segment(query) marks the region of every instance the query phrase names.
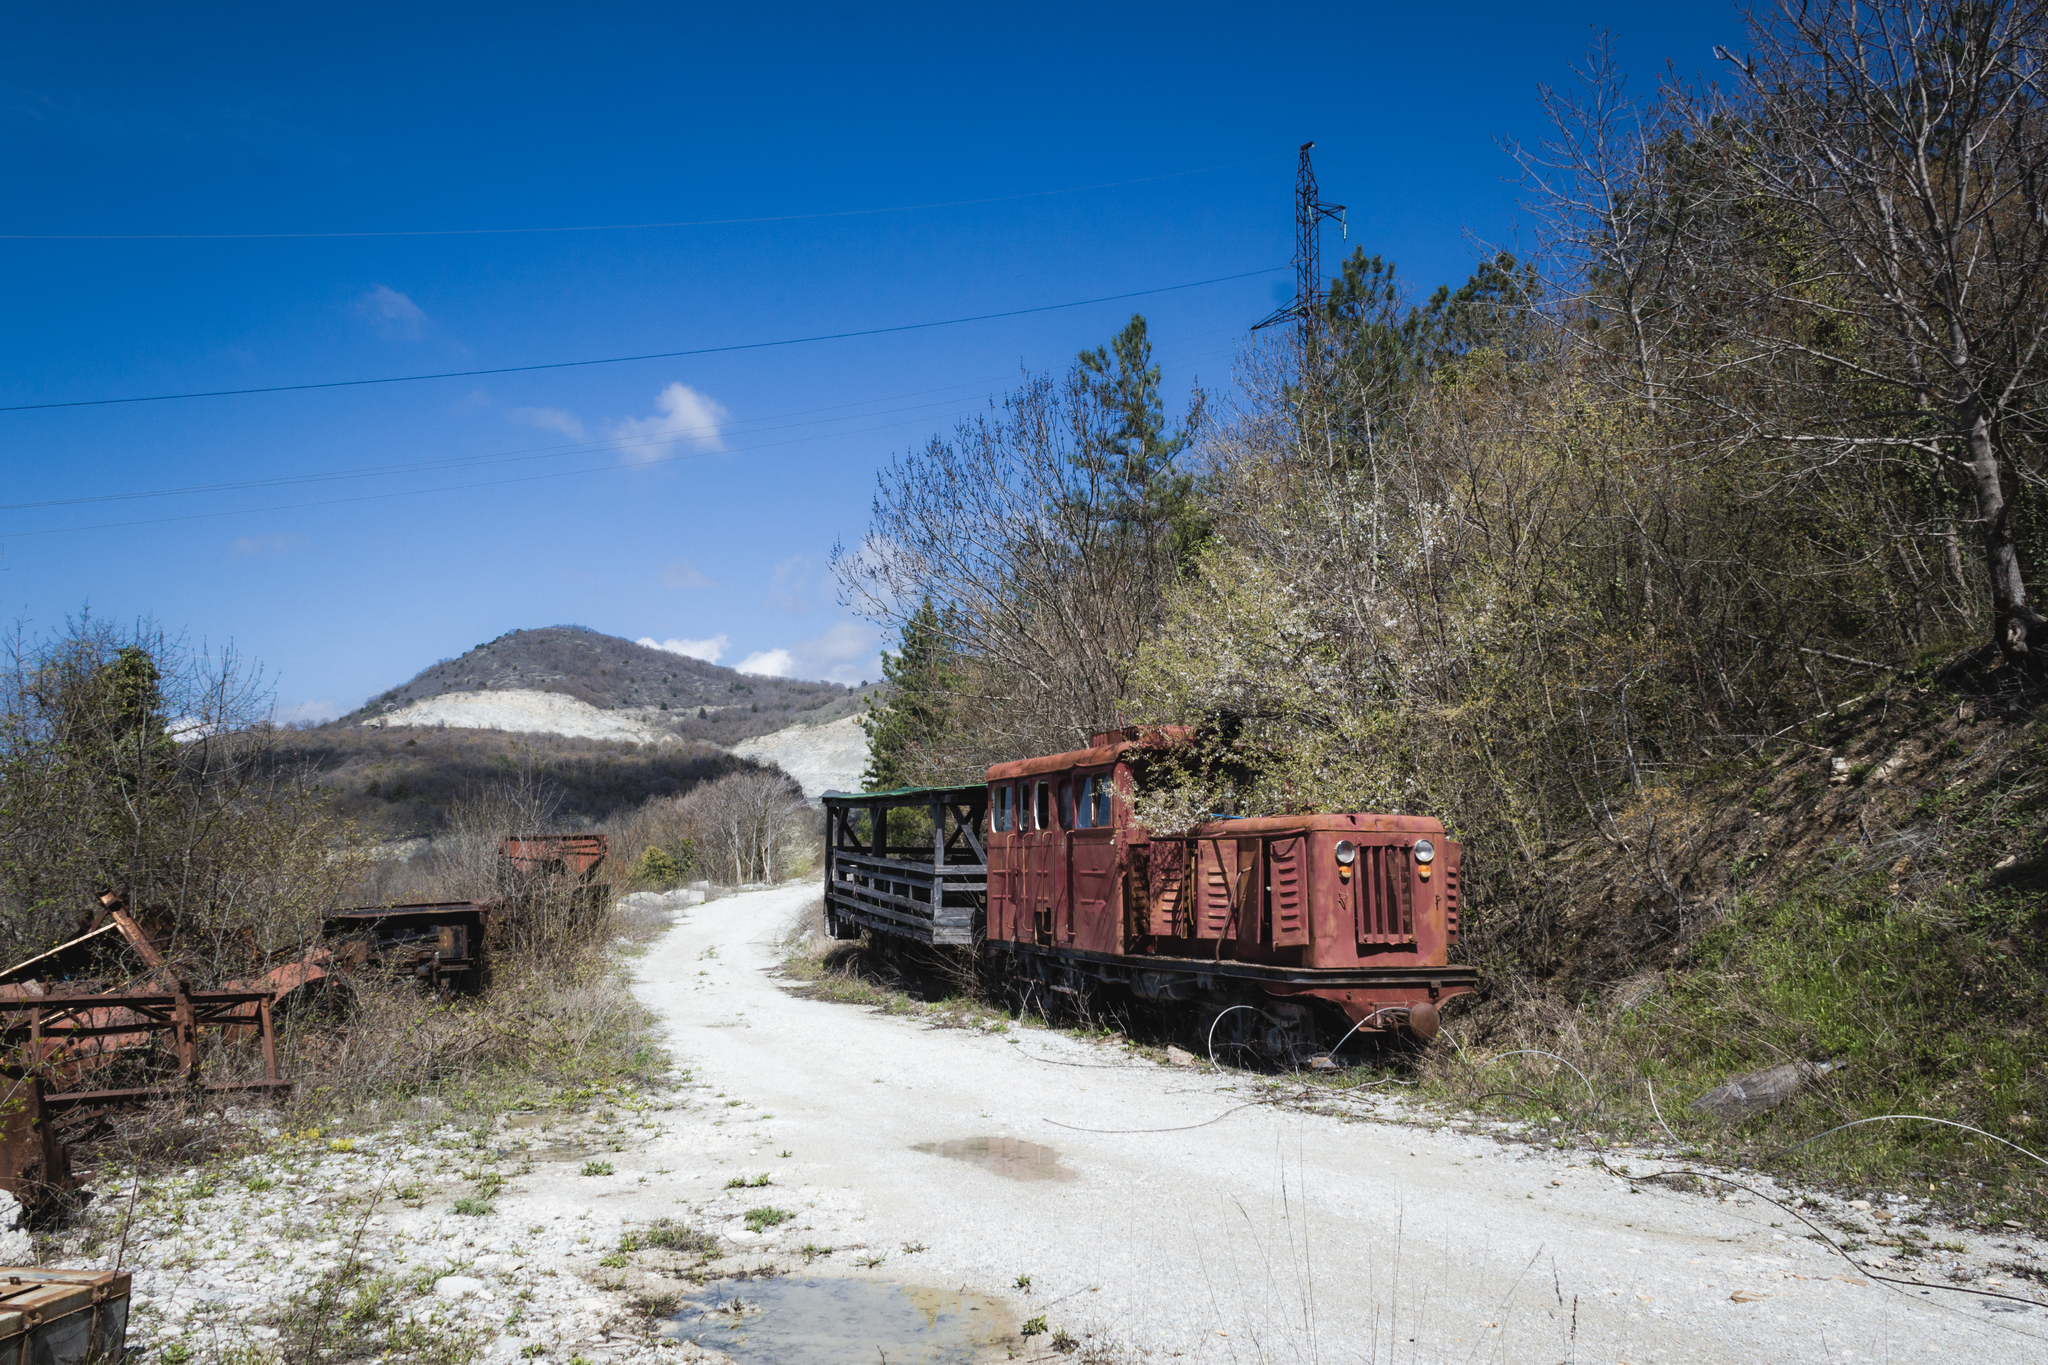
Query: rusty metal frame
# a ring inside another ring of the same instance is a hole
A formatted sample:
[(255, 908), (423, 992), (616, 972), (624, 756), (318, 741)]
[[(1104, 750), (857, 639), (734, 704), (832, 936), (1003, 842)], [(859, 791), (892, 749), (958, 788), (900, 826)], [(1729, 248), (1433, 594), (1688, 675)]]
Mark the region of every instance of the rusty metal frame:
[[(99, 1060), (122, 1048), (72, 1046), (86, 1040), (145, 1040), (157, 1033), (168, 1032), (181, 1077), (178, 1084), (82, 1091), (45, 1091), (40, 1100), (46, 1111), (63, 1112), (87, 1106), (114, 1107), (192, 1092), (223, 1093), (287, 1090), (295, 1083), (279, 1076), (271, 991), (194, 991), (180, 981), (170, 989), (9, 1000), (0, 1001), (0, 1046), (19, 1053), (22, 1070), (42, 1081), (74, 1064)], [(199, 1029), (256, 1029), (264, 1057), (265, 1079), (245, 1082), (202, 1082), (200, 1078)]]
[[(38, 1208), (60, 1201), (78, 1184), (70, 1169), (69, 1148), (55, 1136), (57, 1119), (84, 1120), (119, 1109), (183, 1095), (282, 1092), (296, 1084), (280, 1076), (270, 990), (195, 991), (179, 980), (168, 989), (0, 999), (0, 1145), (0, 1186), (29, 1207)], [(180, 1076), (176, 1083), (91, 1090), (53, 1090), (50, 1082), (91, 1071), (121, 1053), (139, 1049), (167, 1031)], [(261, 1081), (201, 1081), (199, 1035), (202, 1028), (218, 1028), (224, 1033), (253, 1028), (260, 1039), (265, 1075)]]

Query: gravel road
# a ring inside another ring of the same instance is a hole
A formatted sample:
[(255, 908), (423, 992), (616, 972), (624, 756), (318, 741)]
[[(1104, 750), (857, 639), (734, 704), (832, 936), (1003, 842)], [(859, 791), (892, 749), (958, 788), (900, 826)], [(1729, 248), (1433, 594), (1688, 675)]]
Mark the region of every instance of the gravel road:
[[(1252, 1103), (1256, 1081), (1159, 1064), (1047, 1031), (938, 1028), (918, 1019), (793, 997), (775, 975), (778, 938), (818, 888), (806, 885), (739, 894), (692, 909), (639, 962), (635, 991), (665, 1018), (671, 1047), (698, 1087), (620, 1171), (673, 1171), (660, 1194), (623, 1188), (607, 1216), (644, 1217), (685, 1204), (731, 1240), (785, 1256), (804, 1243), (841, 1248), (815, 1266), (824, 1274), (981, 1293), (1078, 1338), (1081, 1359), (1177, 1358), (1194, 1362), (2043, 1360), (2048, 1313), (1952, 1292), (1889, 1288), (1866, 1278), (1769, 1203), (1630, 1186), (1577, 1154), (1553, 1152), (1445, 1127), (1391, 1099), (1360, 1120)], [(1969, 1248), (1907, 1273), (1934, 1280), (1939, 1267), (1997, 1286), (1995, 1265), (2039, 1254), (2029, 1243), (1926, 1229)], [(770, 1198), (799, 1216), (757, 1237), (738, 1220), (743, 1206)], [(775, 1188), (722, 1194), (723, 1178), (766, 1172)], [(1643, 1173), (1662, 1164), (1625, 1151), (1608, 1158)], [(856, 1246), (888, 1258), (863, 1270), (851, 1263)], [(2039, 1296), (2008, 1275), (2007, 1291)]]

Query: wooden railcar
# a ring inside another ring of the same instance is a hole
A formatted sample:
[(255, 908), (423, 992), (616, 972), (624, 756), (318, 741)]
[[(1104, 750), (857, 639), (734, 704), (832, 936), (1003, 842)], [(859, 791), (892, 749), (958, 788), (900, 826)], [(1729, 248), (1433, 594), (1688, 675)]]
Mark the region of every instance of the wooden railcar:
[[(1095, 736), (1089, 749), (991, 766), (984, 787), (828, 795), (827, 918), (843, 936), (865, 928), (929, 944), (976, 944), (998, 978), (1073, 1001), (1115, 988), (1149, 1001), (1192, 1001), (1215, 1019), (1217, 1041), (1298, 1056), (1331, 1028), (1435, 1036), (1441, 1003), (1474, 988), (1475, 970), (1448, 960), (1458, 939), (1461, 848), (1432, 817), (1360, 813), (1212, 819), (1183, 832), (1156, 835), (1133, 818), (1135, 770), (1147, 748), (1172, 741), (1159, 733), (1130, 730)], [(889, 811), (910, 806), (929, 810), (917, 846), (889, 843)]]

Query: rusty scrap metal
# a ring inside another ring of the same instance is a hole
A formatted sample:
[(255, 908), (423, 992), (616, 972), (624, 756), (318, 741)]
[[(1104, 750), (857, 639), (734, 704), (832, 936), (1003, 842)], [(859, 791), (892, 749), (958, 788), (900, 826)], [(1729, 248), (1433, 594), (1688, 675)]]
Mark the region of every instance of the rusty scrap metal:
[(57, 1138), (40, 1077), (13, 1066), (0, 1066), (0, 1188), (13, 1195), (25, 1212), (34, 1217), (78, 1187), (71, 1169), (69, 1148)]
[[(196, 991), (180, 980), (167, 989), (81, 994), (20, 995), (0, 1000), (0, 1185), (30, 1209), (42, 1208), (78, 1185), (70, 1167), (68, 1147), (57, 1138), (56, 1121), (85, 1121), (117, 1110), (177, 1096), (283, 1092), (295, 1083), (280, 1076), (270, 990)], [(201, 1077), (200, 1030), (217, 1027), (225, 1037), (255, 1031), (263, 1055), (264, 1079), (249, 1081), (204, 1081)], [(167, 1041), (176, 1077), (169, 1083), (89, 1089), (72, 1087), (121, 1058), (156, 1053), (160, 1041)]]
[(499, 853), (520, 875), (555, 880), (567, 879), (585, 883), (591, 882), (608, 855), (608, 838), (601, 834), (575, 834), (571, 835), (548, 835), (510, 836), (500, 840)]
[(482, 985), (484, 944), (496, 909), (494, 903), (467, 901), (358, 908), (338, 912), (326, 918), (323, 931), (332, 943), (332, 963), (341, 970), (369, 970), (411, 976), (436, 993), (473, 992)]
[(0, 1365), (86, 1365), (90, 1362), (119, 1361), (126, 1357), (126, 1331), (132, 1285), (131, 1274), (122, 1272), (31, 1267), (0, 1267)]
[[(270, 990), (197, 991), (181, 980), (168, 989), (0, 1000), (0, 1046), (6, 1049), (9, 1064), (44, 1081), (78, 1081), (120, 1055), (155, 1049), (161, 1035), (169, 1034), (168, 1049), (176, 1064), (176, 1083), (93, 1090), (64, 1090), (44, 1094), (43, 1105), (55, 1113), (87, 1106), (105, 1108), (198, 1091), (213, 1093), (285, 1090), (294, 1083), (279, 1076)], [(227, 1037), (255, 1030), (264, 1058), (265, 1078), (257, 1081), (202, 1082), (199, 1034), (205, 1028), (219, 1028)]]

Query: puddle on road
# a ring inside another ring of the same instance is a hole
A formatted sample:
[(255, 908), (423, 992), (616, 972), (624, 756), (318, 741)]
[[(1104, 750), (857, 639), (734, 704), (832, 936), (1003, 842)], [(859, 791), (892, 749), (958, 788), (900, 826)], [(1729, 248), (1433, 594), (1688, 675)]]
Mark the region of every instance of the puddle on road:
[(742, 1365), (872, 1365), (879, 1359), (894, 1365), (971, 1365), (1015, 1329), (1006, 1307), (994, 1300), (962, 1291), (919, 1288), (865, 1280), (784, 1278), (716, 1281), (705, 1286), (700, 1299), (685, 1306), (663, 1330), (662, 1334), (723, 1352)]
[(1057, 1149), (1016, 1138), (983, 1136), (912, 1145), (912, 1150), (975, 1164), (1003, 1178), (1023, 1181), (1050, 1180), (1066, 1181), (1076, 1179), (1076, 1172), (1059, 1164)]

